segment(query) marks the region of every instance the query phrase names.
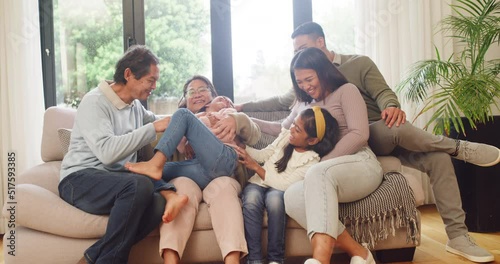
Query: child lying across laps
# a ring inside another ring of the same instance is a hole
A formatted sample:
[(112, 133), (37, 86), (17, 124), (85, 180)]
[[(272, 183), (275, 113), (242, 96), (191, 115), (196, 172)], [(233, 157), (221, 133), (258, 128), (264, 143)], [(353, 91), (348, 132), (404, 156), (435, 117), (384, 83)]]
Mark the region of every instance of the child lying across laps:
[[(125, 167), (132, 172), (145, 175), (153, 179), (168, 181), (176, 177), (185, 176), (190, 178), (198, 184), (201, 189), (205, 188), (211, 180), (221, 176), (233, 175), (237, 164), (237, 153), (232, 147), (218, 139), (204, 123), (199, 120), (190, 110), (182, 108), (176, 111), (172, 116), (166, 129), (155, 148), (155, 153), (152, 159), (146, 162), (132, 163), (125, 164)], [(177, 147), (185, 136), (193, 149), (197, 156), (192, 159), (178, 162), (171, 162), (167, 163), (167, 159), (174, 153)], [(227, 114), (227, 110), (222, 109), (228, 103), (227, 99), (222, 98), (215, 101), (210, 107), (214, 107), (218, 110), (212, 110), (204, 116), (200, 116), (200, 118), (207, 118), (210, 123), (210, 116), (218, 117), (214, 114)], [(260, 130), (251, 128), (252, 124), (247, 124), (240, 127), (239, 135), (246, 133), (252, 135), (243, 135), (251, 142), (255, 141), (254, 137), (260, 137)], [(245, 116), (250, 122), (249, 118)]]
[[(245, 188), (242, 196), (245, 233), (249, 252), (247, 262), (263, 262), (263, 256), (261, 246), (261, 237), (264, 209), (267, 209), (268, 221), (268, 242), (267, 257), (269, 263), (284, 263), (286, 218), (283, 195), (285, 190), (292, 184), (303, 179), (306, 172), (309, 167), (319, 162), (321, 157), (329, 153), (335, 146), (340, 136), (338, 124), (328, 111), (316, 106), (312, 108), (303, 110), (296, 118), (289, 130), (284, 128), (276, 140), (263, 150), (257, 150), (250, 147), (246, 149), (236, 147), (240, 162), (257, 173), (249, 179), (249, 183)], [(261, 167), (259, 163), (265, 163)]]
[(212, 128), (217, 122), (223, 118), (227, 117), (229, 113), (235, 113), (237, 112), (231, 99), (225, 96), (217, 96), (206, 106), (204, 111), (196, 114), (196, 115), (207, 127)]
[[(195, 114), (199, 119), (204, 124), (213, 132), (213, 128), (218, 121), (226, 117), (231, 113), (235, 113), (237, 112), (231, 99), (225, 96), (217, 96), (208, 104), (204, 108), (200, 109), (201, 112)], [(194, 154), (185, 137), (180, 143), (177, 148), (180, 153), (185, 153), (187, 158), (192, 158)], [(220, 139), (224, 143), (236, 145), (241, 145), (241, 141), (238, 136), (228, 134)]]

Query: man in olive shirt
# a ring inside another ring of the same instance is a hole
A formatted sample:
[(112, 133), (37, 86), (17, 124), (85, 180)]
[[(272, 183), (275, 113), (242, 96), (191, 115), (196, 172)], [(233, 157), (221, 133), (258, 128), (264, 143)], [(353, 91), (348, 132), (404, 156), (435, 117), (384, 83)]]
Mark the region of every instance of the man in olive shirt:
[[(418, 169), (429, 175), (438, 210), (445, 224), (449, 240), (445, 250), (476, 262), (489, 262), (494, 260), (494, 256), (484, 249), (478, 246), (468, 234), (468, 230), (465, 224), (465, 213), (462, 208), (459, 188), (450, 156), (481, 166), (492, 166), (500, 162), (500, 150), (490, 145), (461, 141), (431, 134), (413, 126), (406, 120), (406, 115), (400, 108), (400, 104), (395, 93), (391, 90), (375, 64), (370, 58), (360, 55), (347, 55), (337, 54), (327, 49), (325, 42), (325, 37), (321, 26), (313, 22), (309, 22), (299, 26), (292, 34), (295, 53), (307, 47), (315, 47), (321, 49), (346, 77), (348, 81), (356, 85), (360, 91), (366, 103), (370, 125), (370, 146), (377, 155), (393, 155), (398, 157), (403, 165)], [(293, 89), (286, 94), (255, 102), (250, 102), (235, 106), (238, 111), (267, 111), (288, 110), (295, 100), (295, 95)], [(261, 131), (275, 135), (277, 131), (266, 131)], [(257, 122), (266, 123), (261, 120)]]

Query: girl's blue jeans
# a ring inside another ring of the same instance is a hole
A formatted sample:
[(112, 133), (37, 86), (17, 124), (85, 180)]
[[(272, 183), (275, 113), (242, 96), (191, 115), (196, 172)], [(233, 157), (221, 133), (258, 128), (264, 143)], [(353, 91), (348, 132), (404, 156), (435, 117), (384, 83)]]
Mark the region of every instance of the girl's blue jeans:
[(255, 184), (249, 183), (245, 188), (242, 195), (243, 205), (243, 211), (245, 234), (249, 253), (247, 259), (247, 263), (252, 264), (257, 264), (264, 263), (262, 249), (261, 236), (264, 212), (266, 209), (268, 218), (268, 239), (267, 258), (268, 262), (275, 261), (273, 262), (284, 263), (285, 243), (286, 215), (284, 201), (284, 192), (276, 189), (263, 187)]

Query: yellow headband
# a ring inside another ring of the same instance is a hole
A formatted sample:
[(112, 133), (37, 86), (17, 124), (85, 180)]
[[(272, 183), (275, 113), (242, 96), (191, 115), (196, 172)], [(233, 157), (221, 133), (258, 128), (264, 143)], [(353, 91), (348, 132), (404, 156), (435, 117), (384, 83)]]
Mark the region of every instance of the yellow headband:
[(323, 139), (325, 133), (326, 125), (323, 113), (322, 112), (320, 107), (318, 106), (313, 106), (312, 108), (314, 112), (315, 116), (316, 125), (317, 137), (320, 141)]

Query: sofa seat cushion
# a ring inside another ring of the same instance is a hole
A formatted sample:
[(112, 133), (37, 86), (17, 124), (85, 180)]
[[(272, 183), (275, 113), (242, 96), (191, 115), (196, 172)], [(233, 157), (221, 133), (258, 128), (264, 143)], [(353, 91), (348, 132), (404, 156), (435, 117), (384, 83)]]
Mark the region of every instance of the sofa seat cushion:
[(196, 216), (195, 222), (194, 224), (193, 231), (206, 230), (211, 230), (212, 228), (210, 214), (208, 205), (204, 202), (200, 202), (198, 209), (198, 213)]
[[(417, 215), (413, 193), (404, 176), (396, 172), (384, 174), (384, 180), (377, 190), (365, 198), (351, 203), (344, 203), (340, 205), (339, 210), (340, 218), (348, 230), (357, 241), (369, 243), (369, 247), (373, 248), (377, 242), (387, 239), (390, 234), (394, 235), (395, 229), (406, 226), (407, 240), (416, 243), (418, 238)], [(17, 184), (16, 189), (16, 221), (18, 225), (27, 227), (36, 230), (67, 237), (78, 238), (99, 238), (105, 233), (108, 217), (89, 214), (74, 207), (65, 202), (56, 194), (42, 187), (31, 184)], [(202, 202), (199, 206), (199, 212), (196, 217), (193, 231), (211, 230), (212, 226), (207, 203)], [(287, 225), (287, 229), (303, 229), (297, 222), (289, 218)], [(3, 211), (3, 216), (9, 217), (9, 204), (6, 204)], [(149, 235), (158, 236), (158, 228)], [(265, 216), (263, 225), (267, 228), (267, 217)]]
[[(105, 232), (108, 219), (108, 216), (102, 216), (89, 214), (67, 203), (56, 194), (42, 187), (32, 184), (18, 184), (16, 187), (16, 224), (40, 231), (66, 237), (79, 238), (99, 238), (103, 236)], [(3, 215), (9, 217), (9, 204), (5, 204), (3, 211)]]

